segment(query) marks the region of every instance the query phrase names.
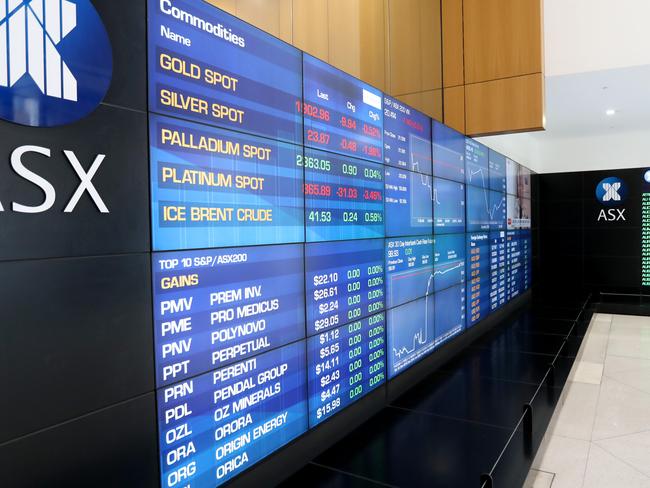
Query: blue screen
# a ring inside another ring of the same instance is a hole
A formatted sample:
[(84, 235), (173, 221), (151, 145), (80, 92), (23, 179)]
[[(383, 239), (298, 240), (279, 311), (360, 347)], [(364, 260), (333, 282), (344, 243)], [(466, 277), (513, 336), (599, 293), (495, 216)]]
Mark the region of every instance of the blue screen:
[(159, 440), (162, 487), (183, 486), (211, 487), (223, 484), (306, 431), (308, 426), (306, 393), (307, 385), (305, 341), (300, 341), (190, 379), (157, 390)]
[(384, 100), (384, 164), (420, 173), (432, 174), (431, 123), (431, 118), (395, 99), (385, 95)]
[(466, 184), (476, 186), (485, 189), (489, 189), (489, 161), (488, 148), (470, 138), (466, 138), (465, 151), (466, 177)]
[(385, 343), (386, 321), (385, 314), (381, 313), (319, 334), (308, 339), (307, 344), (309, 399), (309, 425), (313, 427), (367, 394), (385, 382), (386, 378), (386, 347)]
[(385, 187), (386, 237), (392, 237), (427, 234), (433, 231), (433, 186), (431, 176), (393, 168), (385, 167)]
[(467, 234), (467, 321), (467, 326), (471, 327), (489, 315), (491, 310), (490, 301), (491, 286), (490, 249), (490, 242), (489, 233), (481, 233)]
[(152, 214), (152, 234), (154, 250), (166, 250), (297, 242), (304, 241), (304, 205), (302, 191), (302, 168), (296, 164), (302, 153), (301, 147), (257, 137), (164, 117), (150, 115), (150, 151)]
[(463, 332), (466, 324), (465, 308), (465, 287), (462, 285), (458, 285), (446, 289), (435, 294), (435, 317), (434, 321), (435, 327), (435, 345), (437, 347), (448, 341), (455, 336)]
[(522, 292), (527, 290), (531, 287), (532, 273), (532, 235), (530, 230), (521, 230), (519, 232), (520, 246), (524, 263), (522, 274)]
[(465, 183), (465, 136), (451, 128), (434, 120), (433, 123), (433, 175), (439, 177)]
[(304, 53), (303, 57), (304, 95), (303, 111), (304, 119), (304, 137), (305, 145), (382, 163), (383, 159), (382, 151), (383, 143), (383, 123), (382, 92), (314, 57)]
[(451, 233), (465, 233), (465, 184), (439, 178), (433, 178), (434, 206), (434, 233), (438, 234)]
[[(149, 24), (149, 106), (151, 111), (299, 144), (302, 140), (302, 118), (300, 112), (302, 93), (302, 53), (297, 49), (204, 2), (176, 0), (172, 3), (148, 0)], [(187, 23), (172, 13), (172, 6), (187, 15), (231, 33), (229, 40)], [(178, 42), (180, 35), (184, 42)]]
[(504, 305), (507, 301), (507, 272), (508, 262), (507, 258), (506, 235), (506, 231), (493, 231), (489, 233), (490, 239), (490, 305), (491, 311), (496, 310)]
[(388, 311), (387, 345), (388, 365), (388, 375), (389, 379), (401, 372), (430, 353), (435, 348), (434, 311), (434, 295), (427, 296), (392, 309)]
[(305, 252), (307, 329), (307, 336), (326, 331), (381, 311), (385, 308), (384, 285), (384, 239), (307, 244)]
[(306, 241), (310, 242), (384, 237), (384, 174), (382, 165), (335, 154), (306, 149), (303, 164), (305, 168), (305, 186)]
[(402, 239), (387, 239), (385, 244), (386, 260), (386, 307), (391, 308), (411, 300), (433, 293), (433, 239), (429, 236), (422, 236)]
[(506, 193), (507, 189), (506, 178), (506, 158), (501, 154), (491, 149), (489, 151), (489, 186), (491, 190), (503, 193)]
[(479, 187), (467, 185), (467, 232), (487, 231), (491, 229), (497, 230), (505, 228), (506, 214), (506, 205), (505, 194), (495, 192)]
[(434, 238), (434, 284), (436, 292), (465, 281), (465, 234), (457, 234), (455, 235), (439, 235)]
[(522, 250), (520, 232), (515, 230), (506, 231), (506, 241), (508, 261), (507, 282), (507, 288), (508, 300), (511, 300), (518, 296), (524, 291), (523, 287), (524, 271), (526, 264)]
[(303, 253), (301, 244), (179, 252), (159, 253), (152, 255), (157, 386), (163, 386), (214, 369), (305, 337), (303, 269)]

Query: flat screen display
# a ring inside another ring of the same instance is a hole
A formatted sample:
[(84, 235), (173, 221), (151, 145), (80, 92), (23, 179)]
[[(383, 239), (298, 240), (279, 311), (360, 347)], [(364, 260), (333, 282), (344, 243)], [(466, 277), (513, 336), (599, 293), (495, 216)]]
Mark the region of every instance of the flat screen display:
[(433, 269), (434, 261), (433, 255), (434, 251), (434, 241), (431, 236), (420, 236), (407, 238), (387, 239), (385, 244), (386, 266), (386, 299), (387, 307), (391, 308), (401, 304), (424, 296), (433, 293), (434, 289)]
[(506, 216), (506, 201), (505, 194), (492, 191), (482, 188), (469, 185), (467, 187), (467, 228), (468, 232), (486, 231), (491, 229), (496, 230), (505, 228)]
[(441, 123), (433, 120), (433, 175), (442, 178), (465, 183), (465, 136), (459, 132)]
[(493, 231), (489, 233), (490, 239), (490, 310), (495, 311), (507, 303), (507, 265), (508, 267), (506, 240), (506, 232), (502, 230), (500, 231)]
[(386, 381), (386, 317), (384, 312), (316, 335), (308, 339), (307, 344), (309, 399), (309, 427), (314, 427), (372, 391)]
[(301, 245), (268, 246), (160, 253), (153, 254), (153, 288), (157, 386), (164, 386), (244, 359), (305, 337), (303, 249)]
[(464, 331), (466, 324), (466, 319), (465, 310), (466, 291), (464, 285), (457, 285), (439, 292), (435, 294), (435, 317), (434, 321), (435, 329), (435, 346), (438, 347)]
[(454, 235), (439, 235), (434, 237), (434, 285), (436, 293), (451, 286), (465, 282), (465, 234), (456, 234)]
[(489, 185), (491, 190), (503, 193), (507, 193), (507, 179), (506, 174), (507, 172), (506, 157), (496, 151), (489, 149)]
[(511, 195), (507, 195), (507, 228), (511, 230), (522, 229), (528, 229), (531, 227), (532, 209), (531, 200), (518, 197)]
[(386, 224), (385, 228), (387, 237), (408, 236), (433, 233), (433, 185), (432, 176), (389, 167), (385, 167), (385, 200)]
[(525, 263), (521, 245), (520, 232), (516, 230), (511, 230), (506, 232), (507, 253), (508, 259), (507, 288), (508, 300), (512, 300), (523, 292), (523, 278)]
[(306, 149), (301, 165), (305, 167), (305, 181), (304, 185), (306, 225), (306, 241), (311, 242), (384, 237), (384, 176), (383, 167), (379, 164), (339, 155), (310, 149)]
[(391, 97), (384, 95), (384, 124), (383, 128), (384, 140), (384, 163), (389, 166), (432, 175), (431, 120), (428, 116)]
[(453, 233), (461, 233), (465, 232), (465, 185), (459, 182), (437, 178), (433, 178), (434, 222), (434, 233), (438, 234)]
[(380, 91), (312, 56), (303, 54), (303, 65), (304, 100), (303, 104), (304, 126), (304, 141), (307, 146), (378, 162), (383, 162), (383, 112), (382, 101), (383, 95)]
[(221, 485), (305, 432), (308, 427), (306, 356), (306, 347), (304, 340), (165, 387), (157, 391), (159, 441), (162, 485), (166, 488), (190, 485), (204, 487)]
[(506, 157), (506, 167), (507, 189), (507, 194), (518, 196), (519, 170), (520, 165), (514, 161)]
[(150, 115), (150, 152), (153, 247), (155, 251), (283, 243), (304, 241), (304, 213), (302, 169), (298, 164), (303, 148), (286, 143), (169, 118)]
[(467, 292), (467, 326), (471, 327), (488, 316), (491, 310), (491, 269), (490, 265), (491, 261), (490, 239), (489, 232), (479, 233), (467, 234), (467, 278), (466, 282)]
[(466, 184), (485, 189), (489, 189), (489, 161), (488, 148), (470, 138), (466, 138), (465, 150)]
[(392, 378), (432, 352), (435, 347), (435, 331), (434, 327), (435, 311), (434, 295), (427, 296), (391, 309), (387, 312), (388, 318), (387, 348), (388, 362), (388, 379)]
[(385, 307), (384, 262), (384, 239), (377, 239), (307, 244), (305, 248), (307, 327), (307, 335), (310, 336), (383, 311)]
[(148, 0), (149, 40), (148, 44), (149, 72), (149, 107), (151, 111), (297, 144), (302, 144), (302, 117), (300, 112), (302, 96), (302, 53), (297, 49), (204, 2), (196, 1), (170, 1)]

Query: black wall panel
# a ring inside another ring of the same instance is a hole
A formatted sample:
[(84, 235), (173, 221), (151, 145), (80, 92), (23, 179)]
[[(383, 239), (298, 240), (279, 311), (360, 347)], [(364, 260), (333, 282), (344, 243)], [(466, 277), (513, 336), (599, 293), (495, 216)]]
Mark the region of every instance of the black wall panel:
[[(0, 213), (0, 260), (6, 260), (135, 252), (149, 251), (148, 143), (146, 114), (106, 106), (102, 106), (88, 118), (72, 126), (40, 130), (28, 129), (12, 124), (0, 123), (0, 199), (5, 211)], [(50, 182), (56, 191), (56, 201), (51, 209), (37, 214), (18, 213), (11, 211), (11, 202), (34, 206), (42, 203), (44, 195), (40, 188), (15, 173), (10, 164), (11, 153), (17, 148), (25, 145), (41, 146), (51, 150), (51, 158), (34, 153), (26, 154), (23, 158), (24, 165)], [(107, 155), (91, 181), (110, 213), (101, 213), (87, 191), (71, 213), (63, 213), (81, 180), (64, 155), (63, 150), (73, 151), (85, 171), (89, 170), (98, 153)]]
[(150, 263), (148, 254), (135, 255), (0, 263), (0, 309), (3, 313), (0, 335), (0, 356), (2, 363), (0, 370), (0, 411), (0, 443), (5, 441), (116, 403), (153, 390), (153, 328), (151, 320)]
[(150, 488), (159, 487), (154, 393), (151, 393), (132, 400), (38, 433), (6, 444), (0, 444), (0, 459), (1, 485), (8, 487), (64, 487), (122, 488), (127, 487)]
[(113, 76), (111, 85), (104, 101), (105, 103), (142, 111), (146, 111), (147, 105), (147, 59), (146, 36), (146, 0), (92, 0), (107, 30), (113, 50)]
[[(570, 290), (636, 293), (641, 292), (641, 195), (644, 190), (644, 169), (629, 169), (540, 175), (540, 226), (542, 287), (548, 290)], [(621, 201), (604, 204), (596, 198), (596, 188), (601, 181), (609, 176), (623, 179), (628, 191)]]

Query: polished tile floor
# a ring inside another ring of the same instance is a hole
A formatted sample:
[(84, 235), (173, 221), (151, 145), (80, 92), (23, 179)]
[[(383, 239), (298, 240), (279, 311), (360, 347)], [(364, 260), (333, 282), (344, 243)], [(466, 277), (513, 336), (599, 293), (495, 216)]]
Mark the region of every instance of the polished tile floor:
[(526, 488), (615, 488), (650, 487), (650, 317), (623, 315), (596, 314), (592, 319), (561, 397), (525, 485)]

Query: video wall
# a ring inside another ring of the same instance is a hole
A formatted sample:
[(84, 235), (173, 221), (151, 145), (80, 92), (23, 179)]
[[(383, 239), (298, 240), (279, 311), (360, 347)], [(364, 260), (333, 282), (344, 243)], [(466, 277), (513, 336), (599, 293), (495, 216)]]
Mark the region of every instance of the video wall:
[(150, 153), (156, 377), (162, 486), (214, 487), (224, 483), (404, 371), (529, 288), (531, 283), (530, 171), (359, 80), (199, 0), (149, 0), (149, 54)]

